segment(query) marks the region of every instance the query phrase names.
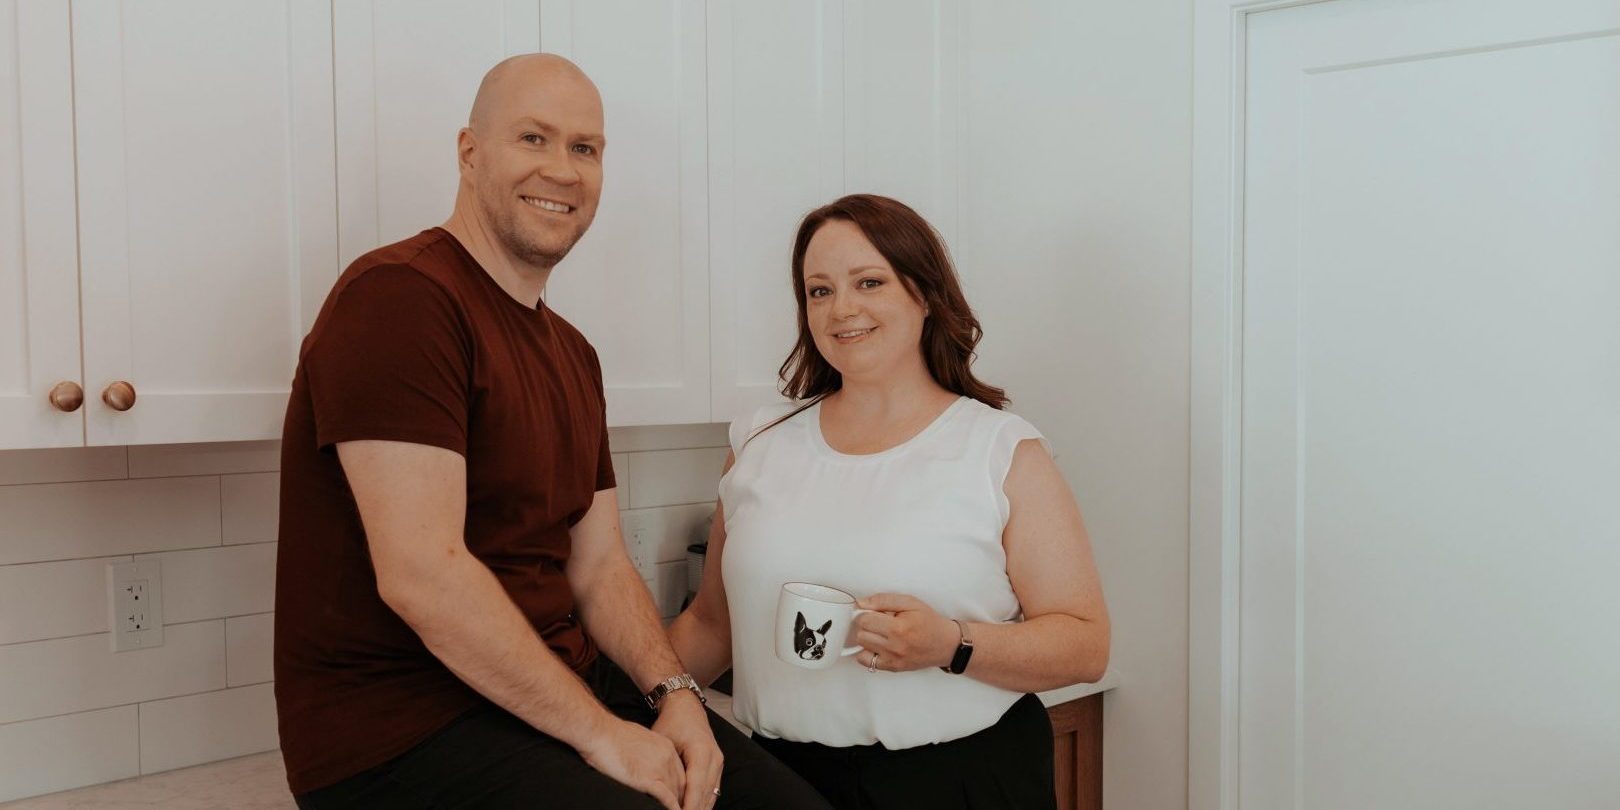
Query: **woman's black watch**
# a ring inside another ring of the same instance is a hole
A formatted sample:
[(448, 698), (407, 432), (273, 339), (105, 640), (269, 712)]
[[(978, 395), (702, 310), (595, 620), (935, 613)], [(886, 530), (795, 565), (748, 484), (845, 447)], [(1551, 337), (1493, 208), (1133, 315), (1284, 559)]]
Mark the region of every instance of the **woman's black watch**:
[(966, 624), (959, 620), (951, 620), (958, 625), (960, 636), (960, 640), (949, 666), (940, 667), (944, 671), (954, 674), (962, 674), (967, 667), (973, 651), (973, 643), (968, 633)]

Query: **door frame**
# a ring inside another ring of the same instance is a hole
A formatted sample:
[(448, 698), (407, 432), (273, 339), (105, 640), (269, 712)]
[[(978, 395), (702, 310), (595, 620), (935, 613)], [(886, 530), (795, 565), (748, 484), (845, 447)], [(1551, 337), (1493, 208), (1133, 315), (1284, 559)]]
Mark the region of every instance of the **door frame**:
[(1247, 16), (1251, 14), (1336, 0), (1195, 0), (1193, 26), (1193, 134), (1191, 214), (1190, 410), (1188, 810), (1239, 810), (1239, 796), (1240, 594), (1242, 335), (1246, 51)]

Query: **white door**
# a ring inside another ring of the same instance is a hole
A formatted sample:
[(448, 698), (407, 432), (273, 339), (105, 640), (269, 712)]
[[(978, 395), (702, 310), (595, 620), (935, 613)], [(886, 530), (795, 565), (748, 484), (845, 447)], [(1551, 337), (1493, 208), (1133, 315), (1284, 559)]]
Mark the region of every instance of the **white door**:
[(768, 402), (779, 401), (777, 371), (796, 340), (796, 309), (790, 280), (790, 258), (796, 226), (805, 213), (845, 193), (844, 136), (843, 4), (835, 0), (752, 2), (745, 0), (710, 0), (708, 25), (712, 319), (713, 419), (726, 422)]
[(1242, 808), (1613, 808), (1620, 799), (1620, 586), (1620, 117), (1620, 4), (1607, 0), (1514, 2), (1341, 0), (1250, 15), (1247, 35), (1243, 296), (1239, 793)]
[[(0, 448), (60, 447), (84, 444), (83, 408), (73, 408), (74, 389), (81, 384), (79, 341), (78, 264), (74, 209), (72, 71), (68, 8), (55, 0), (0, 0)], [(55, 389), (58, 406), (48, 400)]]
[[(72, 11), (87, 437), (91, 445), (265, 439), (279, 436), (299, 341), (337, 269), (332, 125), (331, 6), (328, 0), (169, 0), (162, 3), (74, 0)], [(135, 394), (132, 406), (120, 412), (102, 402), (102, 393), (121, 381)]]
[(583, 332), (599, 352), (606, 390), (608, 423), (613, 426), (708, 422), (710, 417), (707, 183), (704, 3), (700, 0), (547, 0), (542, 6), (541, 49), (571, 58), (592, 78), (602, 93), (608, 146), (604, 154), (604, 188), (596, 218), (590, 230), (550, 277), (546, 302)]

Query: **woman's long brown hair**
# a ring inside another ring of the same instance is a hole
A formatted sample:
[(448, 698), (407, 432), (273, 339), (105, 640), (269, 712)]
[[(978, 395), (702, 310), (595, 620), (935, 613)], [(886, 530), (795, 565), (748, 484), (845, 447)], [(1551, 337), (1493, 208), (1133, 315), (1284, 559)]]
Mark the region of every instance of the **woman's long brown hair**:
[(1001, 410), (1009, 401), (1003, 389), (986, 384), (973, 375), (971, 367), (983, 331), (966, 300), (943, 240), (924, 218), (904, 203), (880, 195), (856, 194), (843, 197), (806, 214), (797, 231), (791, 260), (792, 286), (797, 304), (798, 340), (779, 370), (783, 395), (806, 401), (802, 406), (755, 432), (754, 436), (807, 409), (842, 387), (841, 374), (819, 353), (809, 326), (803, 265), (806, 252), (814, 233), (831, 220), (853, 222), (888, 262), (910, 293), (924, 304), (927, 312), (919, 345), (932, 378), (945, 389)]

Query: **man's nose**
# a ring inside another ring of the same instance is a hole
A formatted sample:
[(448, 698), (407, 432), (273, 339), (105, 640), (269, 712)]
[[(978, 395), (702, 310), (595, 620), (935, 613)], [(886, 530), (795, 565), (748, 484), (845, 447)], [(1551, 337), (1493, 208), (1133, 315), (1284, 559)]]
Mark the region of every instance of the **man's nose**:
[(549, 151), (542, 157), (538, 172), (542, 179), (559, 185), (570, 186), (580, 182), (580, 175), (571, 158), (571, 154), (565, 151)]

